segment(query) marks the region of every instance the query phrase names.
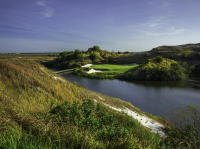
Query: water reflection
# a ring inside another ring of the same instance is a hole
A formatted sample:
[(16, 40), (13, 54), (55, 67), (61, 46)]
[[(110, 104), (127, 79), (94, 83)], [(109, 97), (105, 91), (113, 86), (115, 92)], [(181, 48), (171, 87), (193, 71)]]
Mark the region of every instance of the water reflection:
[(118, 80), (97, 80), (79, 77), (67, 74), (62, 74), (63, 77), (72, 82), (77, 82), (82, 85), (91, 90), (105, 94), (114, 97), (120, 98), (130, 102), (137, 107), (146, 112), (156, 115), (164, 116), (167, 113), (179, 107), (183, 107), (192, 104), (200, 107), (200, 88), (194, 88), (193, 84), (187, 81), (173, 82), (129, 82)]

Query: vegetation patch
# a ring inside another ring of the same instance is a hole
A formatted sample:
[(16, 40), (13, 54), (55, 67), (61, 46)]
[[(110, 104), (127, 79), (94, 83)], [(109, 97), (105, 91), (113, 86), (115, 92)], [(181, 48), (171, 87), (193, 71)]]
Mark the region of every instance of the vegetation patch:
[(132, 132), (131, 131), (131, 127), (137, 125), (135, 121), (134, 120), (130, 121), (130, 120), (126, 123), (130, 123), (128, 125), (124, 123), (121, 123), (118, 117), (114, 114), (110, 112), (99, 104), (96, 105), (93, 100), (85, 100), (81, 105), (79, 102), (75, 102), (72, 104), (68, 103), (70, 102), (65, 102), (65, 103), (54, 108), (50, 111), (50, 113), (55, 114), (59, 117), (59, 122), (61, 123), (69, 121), (82, 129), (86, 130), (90, 132), (94, 135), (96, 139), (100, 140), (104, 140), (111, 141), (123, 139), (130, 136)]
[(86, 51), (82, 51), (77, 49), (73, 51), (65, 51), (60, 53), (55, 60), (44, 63), (47, 67), (52, 67), (58, 69), (66, 69), (80, 67), (83, 65), (93, 63), (97, 63), (95, 64), (102, 63), (111, 63), (113, 62), (113, 58), (115, 58), (121, 55), (125, 55), (125, 53), (121, 53), (111, 52), (104, 50), (103, 50), (98, 46), (93, 46)]
[(135, 69), (135, 68), (125, 73), (124, 77), (129, 80), (133, 80), (152, 81), (176, 81), (184, 79), (186, 77), (185, 70), (179, 63), (173, 60), (167, 59), (159, 56), (157, 57), (156, 57), (147, 61), (147, 62), (143, 64), (139, 67)]

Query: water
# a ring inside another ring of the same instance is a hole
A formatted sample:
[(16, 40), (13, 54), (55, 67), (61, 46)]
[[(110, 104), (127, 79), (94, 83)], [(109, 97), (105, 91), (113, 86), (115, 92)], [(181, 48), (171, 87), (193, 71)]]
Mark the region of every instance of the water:
[(200, 89), (199, 87), (200, 83), (193, 80), (182, 82), (129, 82), (118, 80), (98, 80), (83, 78), (68, 74), (62, 74), (63, 77), (72, 82), (77, 82), (90, 90), (102, 93), (110, 96), (119, 98), (123, 100), (131, 102), (135, 106), (139, 108), (143, 111), (150, 113), (154, 115), (164, 116), (165, 114), (170, 112), (177, 108), (186, 106), (191, 104), (200, 107)]

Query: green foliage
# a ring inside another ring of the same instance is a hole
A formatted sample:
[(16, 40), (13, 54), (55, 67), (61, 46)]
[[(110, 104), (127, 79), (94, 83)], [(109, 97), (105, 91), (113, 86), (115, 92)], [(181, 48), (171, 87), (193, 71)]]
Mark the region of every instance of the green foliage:
[(82, 59), (84, 56), (83, 51), (81, 51), (77, 49), (76, 49), (74, 53), (74, 58), (77, 59)]
[(57, 114), (61, 119), (61, 123), (68, 121), (68, 120), (75, 125), (78, 126), (95, 134), (95, 137), (101, 140), (109, 140), (109, 141), (121, 139), (125, 137), (129, 137), (131, 132), (126, 128), (122, 125), (121, 126), (120, 122), (115, 115), (109, 113), (108, 110), (98, 104), (99, 105), (95, 105), (95, 103), (91, 100), (84, 100), (82, 104), (78, 103), (80, 102), (74, 102), (71, 106), (69, 102), (65, 102), (65, 103), (56, 107), (50, 111), (50, 113)]
[(180, 80), (185, 78), (185, 69), (177, 62), (173, 60), (163, 58), (159, 56), (160, 57), (158, 57), (151, 59), (147, 62), (136, 69), (133, 69), (125, 73), (125, 78), (132, 80), (136, 80), (153, 81), (175, 81)]
[(101, 52), (101, 48), (99, 46), (95, 45), (91, 48), (89, 48), (87, 52), (91, 53), (92, 52)]
[(99, 52), (92, 52), (91, 54), (90, 52), (89, 58), (94, 62), (98, 62), (103, 58), (101, 57)]
[(160, 56), (156, 56), (158, 57), (155, 57), (152, 61), (156, 63), (161, 63), (163, 60), (164, 59)]
[(111, 58), (116, 57), (120, 54), (112, 52), (111, 52), (104, 50), (103, 50), (98, 46), (93, 46), (93, 47), (88, 49), (88, 51), (82, 51), (77, 49), (73, 51), (66, 51), (62, 52), (58, 55), (56, 59), (49, 62), (44, 63), (47, 67), (59, 69), (68, 69), (72, 68), (79, 67), (82, 65), (90, 63), (96, 63), (109, 62), (113, 62), (108, 60)]
[[(76, 126), (81, 130), (88, 131), (96, 141), (102, 141), (106, 144), (106, 148), (129, 148), (136, 147), (141, 148), (149, 146), (149, 148), (155, 148), (159, 147), (160, 140), (158, 136), (152, 134), (148, 131), (140, 128), (142, 127), (136, 121), (124, 114), (119, 115), (115, 112), (113, 112), (91, 100), (85, 100), (81, 103), (77, 102), (73, 102), (71, 105), (68, 101), (51, 109), (50, 113), (54, 115), (58, 118), (56, 123), (63, 124), (71, 125), (72, 124)], [(140, 144), (140, 141), (145, 142), (145, 137), (153, 141)], [(137, 135), (138, 139), (135, 138)]]

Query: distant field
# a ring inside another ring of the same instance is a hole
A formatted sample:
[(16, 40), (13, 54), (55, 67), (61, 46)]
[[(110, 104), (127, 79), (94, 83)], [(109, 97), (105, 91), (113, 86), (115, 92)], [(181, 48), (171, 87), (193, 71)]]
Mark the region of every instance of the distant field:
[(0, 53), (0, 59), (11, 59), (15, 58), (14, 59), (33, 60), (40, 62), (52, 60), (56, 58), (56, 55), (51, 54), (47, 53), (25, 53), (21, 54), (13, 53), (6, 54), (8, 53)]
[(105, 64), (96, 64), (98, 65), (94, 65), (90, 68), (104, 70), (108, 70), (105, 72), (114, 73), (123, 73), (129, 70), (130, 69), (140, 66), (136, 64), (132, 65), (119, 65)]

